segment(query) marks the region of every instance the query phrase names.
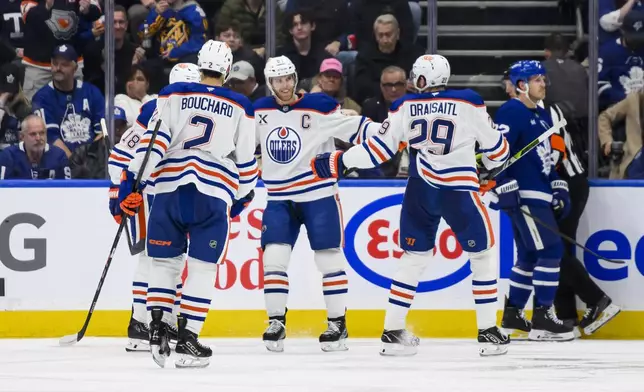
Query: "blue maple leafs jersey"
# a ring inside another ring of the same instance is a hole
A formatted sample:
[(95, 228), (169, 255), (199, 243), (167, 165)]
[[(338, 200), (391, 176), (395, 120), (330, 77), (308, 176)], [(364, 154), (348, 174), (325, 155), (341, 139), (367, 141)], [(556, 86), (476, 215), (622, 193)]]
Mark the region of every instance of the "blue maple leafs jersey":
[(61, 149), (55, 146), (47, 144), (39, 164), (31, 164), (24, 148), (24, 142), (17, 144), (0, 151), (0, 179), (71, 179), (71, 172), (65, 152)]
[[(523, 204), (543, 205), (545, 203), (549, 205), (552, 201), (551, 181), (558, 179), (556, 172), (550, 141), (546, 140), (513, 164), (501, 174), (501, 178), (506, 176), (516, 179), (519, 185), (519, 192)], [(540, 107), (530, 109), (518, 99), (511, 99), (501, 106), (496, 114), (495, 121), (498, 127), (499, 131), (503, 132), (510, 146), (510, 156), (512, 156), (553, 126), (549, 112)]]
[(637, 91), (641, 91), (644, 87), (644, 48), (634, 51), (626, 47), (621, 43), (621, 39), (605, 42), (599, 49), (599, 90), (600, 106), (605, 107), (612, 105), (624, 99), (627, 94)]

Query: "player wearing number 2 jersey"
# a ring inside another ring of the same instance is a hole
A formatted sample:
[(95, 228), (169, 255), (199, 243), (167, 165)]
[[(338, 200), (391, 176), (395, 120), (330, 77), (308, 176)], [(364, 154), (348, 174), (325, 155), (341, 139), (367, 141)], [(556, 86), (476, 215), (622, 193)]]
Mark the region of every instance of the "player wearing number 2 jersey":
[[(131, 215), (141, 204), (140, 190), (149, 182), (153, 183), (155, 194), (148, 225), (147, 252), (154, 260), (151, 267), (147, 301), (148, 308), (151, 312), (150, 335), (150, 348), (155, 362), (162, 368), (170, 354), (167, 331), (171, 318), (175, 279), (181, 273), (183, 265), (182, 255), (187, 244), (188, 262), (188, 275), (182, 293), (180, 314), (178, 318), (177, 367), (203, 367), (208, 365), (212, 350), (197, 340), (208, 312), (218, 264), (223, 261), (226, 253), (231, 216), (239, 214), (252, 198), (257, 176), (257, 167), (254, 156), (255, 146), (255, 130), (252, 106), (247, 98), (222, 87), (229, 73), (232, 63), (232, 51), (224, 42), (208, 41), (199, 52), (198, 63), (202, 75), (200, 83), (177, 83), (164, 88), (159, 94), (156, 110), (122, 181), (119, 193), (122, 210)], [(142, 187), (131, 193), (138, 171), (142, 171)], [(142, 165), (148, 146), (152, 144), (147, 167)], [(152, 141), (155, 125), (158, 129), (156, 140)]]
[(403, 201), (400, 222), (400, 244), (404, 252), (392, 281), (383, 332), (381, 355), (413, 355), (417, 352), (418, 339), (405, 330), (405, 318), (416, 292), (419, 281), (431, 257), (439, 222), (442, 217), (450, 225), (462, 247), (469, 255), (473, 275), (472, 281), (480, 343), (494, 343), (482, 348), (481, 355), (497, 355), (507, 352), (508, 337), (496, 327), (497, 293), (497, 257), (494, 248), (494, 237), (488, 213), (479, 196), (479, 184), (476, 167), (475, 144), (479, 144), (485, 166), (489, 169), (500, 166), (509, 156), (508, 144), (502, 134), (496, 130), (488, 115), (481, 96), (470, 90), (445, 90), (450, 74), (450, 65), (444, 57), (437, 55), (425, 55), (417, 59), (412, 68), (412, 79), (418, 94), (408, 94), (392, 104), (388, 118), (382, 125), (377, 134), (344, 153), (339, 151), (318, 155), (311, 164), (319, 177), (340, 177), (346, 168), (368, 168), (376, 166), (392, 158), (400, 142), (407, 142), (410, 149), (410, 174)]

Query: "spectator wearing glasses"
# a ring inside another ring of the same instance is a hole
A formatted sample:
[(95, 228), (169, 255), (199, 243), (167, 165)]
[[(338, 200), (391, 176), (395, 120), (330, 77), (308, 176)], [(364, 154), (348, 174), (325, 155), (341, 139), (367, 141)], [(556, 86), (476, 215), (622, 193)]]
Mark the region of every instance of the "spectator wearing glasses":
[(380, 78), (380, 93), (376, 96), (366, 99), (363, 104), (363, 115), (370, 118), (376, 122), (382, 122), (387, 118), (388, 114), (389, 108), (394, 101), (402, 97), (406, 94), (407, 80), (405, 70), (397, 66), (387, 66), (382, 72)]

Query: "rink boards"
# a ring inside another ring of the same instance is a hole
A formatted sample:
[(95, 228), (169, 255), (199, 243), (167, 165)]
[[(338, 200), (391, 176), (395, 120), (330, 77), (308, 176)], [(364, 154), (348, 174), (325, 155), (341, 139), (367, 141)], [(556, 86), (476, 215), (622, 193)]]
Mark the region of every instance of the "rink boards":
[[(0, 184), (0, 337), (55, 337), (77, 331), (81, 326), (93, 295), (117, 227), (107, 209), (107, 182), (68, 181), (16, 182), (6, 181)], [(609, 264), (579, 250), (578, 255), (595, 279), (625, 311), (595, 336), (602, 338), (644, 338), (644, 182), (595, 182), (578, 233), (578, 241), (606, 257), (627, 261), (625, 265)], [(340, 188), (346, 236), (345, 252), (349, 267), (348, 328), (353, 337), (377, 337), (381, 332), (390, 279), (401, 252), (397, 245), (398, 216), (405, 183), (399, 180), (379, 181), (347, 181)], [(258, 187), (254, 201), (242, 215), (232, 223), (229, 248), (225, 263), (219, 269), (210, 315), (204, 329), (204, 335), (220, 337), (258, 337), (265, 327), (260, 241), (262, 212), (266, 202), (265, 188)], [(436, 252), (422, 278), (409, 320), (410, 328), (422, 337), (473, 337), (475, 321), (468, 260), (448, 226), (442, 223), (437, 236)], [(303, 227), (289, 269), (290, 285), (288, 322), (289, 336), (315, 336), (325, 329), (325, 313), (320, 280)], [(124, 237), (116, 253), (88, 332), (91, 336), (124, 336), (130, 313), (132, 276), (138, 257), (130, 255)], [(513, 261), (514, 247), (510, 223), (506, 217), (491, 210), (490, 215), (496, 235), (496, 250), (499, 254), (500, 298), (507, 292), (507, 280)]]

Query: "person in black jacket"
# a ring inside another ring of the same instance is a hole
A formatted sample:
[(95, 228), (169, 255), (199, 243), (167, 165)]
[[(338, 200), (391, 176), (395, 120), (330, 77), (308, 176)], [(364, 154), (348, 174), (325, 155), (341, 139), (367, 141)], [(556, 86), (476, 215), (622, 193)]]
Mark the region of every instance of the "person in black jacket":
[(326, 52), (332, 56), (336, 56), (340, 50), (347, 50), (347, 41), (348, 25), (345, 21), (348, 14), (348, 4), (347, 0), (289, 0), (286, 6), (285, 10), (288, 14), (308, 9), (315, 15), (316, 32), (317, 38), (325, 47)]
[(252, 49), (244, 44), (239, 23), (233, 20), (222, 22), (215, 26), (215, 39), (224, 42), (230, 47), (233, 54), (233, 63), (236, 63), (240, 61), (245, 61), (251, 64), (259, 84), (264, 84), (264, 71), (265, 61)]
[(410, 44), (414, 42), (414, 24), (412, 14), (407, 0), (352, 0), (350, 6), (350, 18), (348, 18), (350, 25), (350, 29), (349, 34), (354, 34), (356, 39), (356, 47), (352, 50), (360, 50), (375, 43), (373, 34), (374, 24), (378, 17), (385, 14), (390, 14), (394, 16), (400, 27), (399, 37), (402, 42)]

